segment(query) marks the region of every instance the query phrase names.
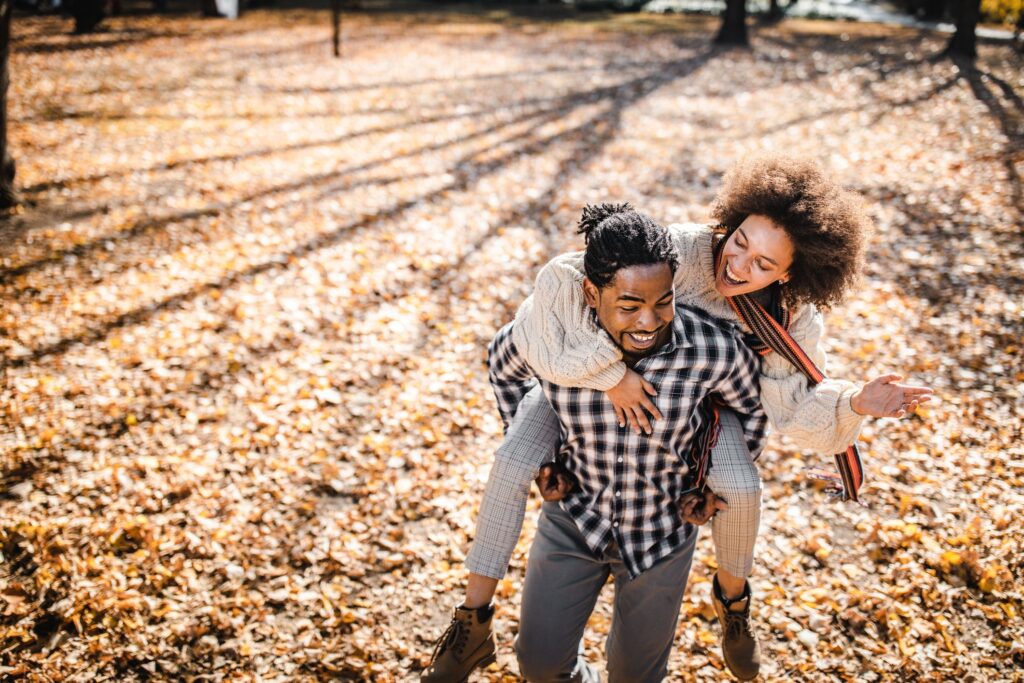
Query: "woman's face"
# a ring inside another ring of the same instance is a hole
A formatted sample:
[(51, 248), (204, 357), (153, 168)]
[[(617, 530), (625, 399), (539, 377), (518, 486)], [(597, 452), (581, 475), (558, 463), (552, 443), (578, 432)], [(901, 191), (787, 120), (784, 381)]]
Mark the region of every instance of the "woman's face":
[(793, 261), (794, 247), (787, 233), (765, 216), (749, 215), (732, 234), (724, 246), (720, 267), (715, 275), (715, 288), (723, 296), (727, 297), (750, 293), (761, 289), (776, 281), (785, 281), (789, 279), (788, 271)]

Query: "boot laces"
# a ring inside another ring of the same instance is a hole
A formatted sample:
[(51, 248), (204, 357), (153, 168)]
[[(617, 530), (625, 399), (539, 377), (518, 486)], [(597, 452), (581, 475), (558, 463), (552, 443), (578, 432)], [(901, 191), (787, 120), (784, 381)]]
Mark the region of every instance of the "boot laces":
[(726, 608), (726, 619), (725, 630), (730, 639), (734, 639), (742, 636), (751, 637), (750, 625), (746, 609), (742, 612), (736, 612)]
[(431, 665), (435, 662), (440, 655), (454, 645), (453, 649), (457, 657), (464, 648), (468, 635), (467, 630), (463, 622), (456, 618), (453, 618), (447, 629), (437, 640), (431, 658)]

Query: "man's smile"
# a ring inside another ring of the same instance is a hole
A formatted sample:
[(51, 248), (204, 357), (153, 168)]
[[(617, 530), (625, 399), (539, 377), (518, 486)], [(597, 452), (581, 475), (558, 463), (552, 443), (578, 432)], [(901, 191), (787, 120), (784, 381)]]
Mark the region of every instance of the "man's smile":
[(634, 332), (626, 333), (626, 336), (634, 347), (638, 349), (646, 349), (654, 345), (657, 339), (660, 329), (659, 331), (648, 333), (644, 333)]

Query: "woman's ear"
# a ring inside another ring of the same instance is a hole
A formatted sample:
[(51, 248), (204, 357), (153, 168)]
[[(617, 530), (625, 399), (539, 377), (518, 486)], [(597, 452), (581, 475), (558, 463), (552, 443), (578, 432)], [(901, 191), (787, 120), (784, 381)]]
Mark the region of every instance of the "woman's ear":
[(583, 281), (583, 287), (585, 299), (588, 306), (595, 309), (598, 307), (598, 289), (586, 276)]

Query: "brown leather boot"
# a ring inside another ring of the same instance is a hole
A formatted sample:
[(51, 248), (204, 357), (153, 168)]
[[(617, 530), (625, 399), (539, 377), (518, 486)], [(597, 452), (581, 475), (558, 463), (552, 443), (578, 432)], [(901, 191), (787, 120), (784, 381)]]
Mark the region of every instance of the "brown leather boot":
[[(495, 643), (491, 628), (493, 611), (486, 608), (479, 609), (468, 609), (458, 606), (454, 611), (451, 623), (436, 643), (430, 664), (421, 676), (421, 683), (464, 683), (474, 669), (486, 667), (495, 661)], [(486, 618), (481, 620), (480, 613), (486, 613)]]
[(723, 630), (722, 643), (722, 652), (725, 663), (736, 678), (745, 681), (756, 678), (760, 668), (760, 654), (758, 642), (750, 627), (750, 608), (751, 596), (749, 582), (745, 585), (743, 593), (739, 598), (728, 600), (723, 595), (716, 575), (713, 582), (712, 603)]

